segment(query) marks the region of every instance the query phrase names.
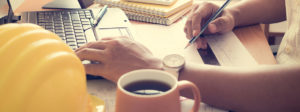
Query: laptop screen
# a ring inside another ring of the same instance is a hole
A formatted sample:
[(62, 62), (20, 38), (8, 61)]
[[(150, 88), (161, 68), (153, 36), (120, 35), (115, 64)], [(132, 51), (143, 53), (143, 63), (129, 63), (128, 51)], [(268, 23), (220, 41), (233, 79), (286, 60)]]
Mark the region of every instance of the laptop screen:
[(94, 3), (94, 0), (62, 0), (64, 1), (60, 0), (52, 0), (54, 1), (50, 2), (43, 6), (43, 8), (50, 9), (78, 9), (82, 8), (82, 9), (86, 8)]
[[(0, 18), (6, 16), (8, 13), (8, 7), (7, 0), (0, 0)], [(24, 2), (31, 2), (35, 0), (9, 0), (11, 4), (13, 10), (15, 10)], [(94, 0), (78, 0), (79, 5), (80, 3), (81, 8), (86, 8), (93, 4), (94, 2)], [(78, 1), (76, 0), (62, 0), (64, 1), (60, 0), (42, 0), (45, 1), (59, 2), (63, 3), (65, 2), (66, 4), (66, 1), (71, 1), (67, 3), (69, 3), (69, 4), (73, 2), (74, 4), (74, 1)]]
[(94, 2), (94, 0), (78, 0), (78, 1), (81, 6), (81, 8), (86, 8), (93, 4)]

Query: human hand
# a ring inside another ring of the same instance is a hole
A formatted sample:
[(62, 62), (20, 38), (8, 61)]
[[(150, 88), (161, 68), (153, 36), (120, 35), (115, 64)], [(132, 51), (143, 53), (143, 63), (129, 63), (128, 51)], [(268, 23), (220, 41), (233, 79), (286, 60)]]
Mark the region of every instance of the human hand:
[[(186, 22), (184, 30), (188, 39), (190, 39), (195, 36), (199, 34), (201, 30), (201, 28), (206, 22), (220, 7), (214, 4), (205, 2), (200, 4), (195, 5), (191, 13)], [(235, 24), (234, 18), (233, 15), (230, 10), (226, 9), (224, 9), (221, 13), (219, 17), (212, 21), (208, 26), (204, 33), (205, 34), (207, 34), (224, 33), (232, 30)], [(199, 38), (194, 42), (197, 44), (197, 48), (207, 49), (207, 42), (205, 38)]]
[(81, 47), (75, 51), (78, 57), (82, 60), (89, 60), (98, 63), (84, 64), (86, 73), (94, 75), (103, 77), (114, 82), (117, 82), (120, 76), (125, 73), (134, 70), (139, 69), (143, 69), (147, 68), (150, 69), (162, 69), (162, 64), (160, 59), (154, 57), (150, 51), (145, 47), (141, 44), (123, 37), (111, 37), (109, 38), (105, 38), (99, 41), (89, 43)]

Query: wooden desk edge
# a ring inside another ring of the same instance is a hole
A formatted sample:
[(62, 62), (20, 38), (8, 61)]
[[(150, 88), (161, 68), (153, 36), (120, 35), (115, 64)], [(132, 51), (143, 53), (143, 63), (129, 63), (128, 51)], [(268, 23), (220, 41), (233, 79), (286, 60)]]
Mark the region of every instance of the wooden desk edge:
[(257, 24), (258, 25), (254, 25), (242, 27), (234, 29), (234, 32), (239, 39), (243, 44), (249, 52), (259, 64), (275, 64), (277, 63), (275, 57), (274, 57), (270, 47), (267, 40), (261, 27)]

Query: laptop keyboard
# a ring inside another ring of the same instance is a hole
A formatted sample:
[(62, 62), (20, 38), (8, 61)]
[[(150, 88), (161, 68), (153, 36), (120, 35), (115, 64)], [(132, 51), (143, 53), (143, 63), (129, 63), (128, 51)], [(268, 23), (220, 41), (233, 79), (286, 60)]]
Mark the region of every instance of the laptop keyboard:
[[(37, 12), (37, 24), (41, 26), (46, 29), (55, 33), (67, 44), (74, 50), (82, 46), (88, 42), (86, 34), (86, 30), (87, 30), (91, 29), (92, 25), (93, 17), (91, 10), (66, 10), (62, 11), (47, 11)], [(90, 35), (89, 38), (91, 38)]]

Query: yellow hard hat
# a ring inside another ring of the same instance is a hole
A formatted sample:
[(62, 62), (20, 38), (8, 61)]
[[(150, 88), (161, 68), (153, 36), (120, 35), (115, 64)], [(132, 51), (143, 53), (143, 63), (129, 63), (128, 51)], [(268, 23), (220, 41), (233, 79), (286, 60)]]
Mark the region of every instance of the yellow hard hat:
[(102, 101), (98, 99), (97, 103), (93, 103), (96, 97), (91, 97), (87, 92), (86, 78), (84, 68), (79, 59), (71, 49), (65, 44), (61, 40), (57, 35), (38, 26), (33, 24), (6, 24), (0, 26), (0, 97), (1, 101), (0, 106), (0, 112), (91, 112), (95, 111), (95, 105), (105, 104)]

